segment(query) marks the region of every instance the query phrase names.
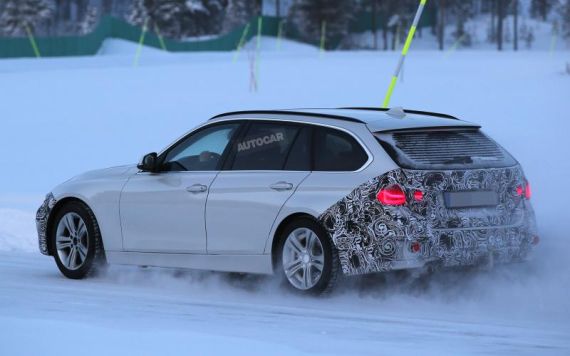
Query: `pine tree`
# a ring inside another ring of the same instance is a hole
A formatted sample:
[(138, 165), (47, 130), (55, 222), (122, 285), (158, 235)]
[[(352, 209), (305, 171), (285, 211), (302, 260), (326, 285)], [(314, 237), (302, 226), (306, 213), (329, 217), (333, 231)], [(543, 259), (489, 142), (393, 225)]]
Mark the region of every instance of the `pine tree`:
[(126, 20), (133, 25), (142, 26), (149, 17), (149, 14), (145, 5), (145, 0), (134, 0), (131, 7), (131, 11), (128, 14)]
[[(111, 15), (113, 11), (114, 5), (114, 0), (102, 0), (102, 13), (105, 15)], [(138, 0), (134, 0), (136, 1)]]
[(4, 8), (0, 16), (0, 32), (5, 35), (12, 36), (21, 36), (26, 35), (28, 30), (34, 33), (37, 26), (44, 21), (48, 19), (52, 16), (52, 10), (49, 4), (46, 0), (5, 0)]
[(238, 27), (242, 26), (249, 22), (252, 18), (259, 15), (260, 11), (257, 1), (253, 0), (229, 0), (225, 14), (223, 26), (223, 32), (229, 32), (233, 30)]
[(443, 51), (445, 44), (445, 35), (446, 15), (446, 11), (447, 5), (446, 0), (438, 0), (438, 4), (439, 10), (437, 18), (437, 34), (438, 44), (439, 50)]
[(93, 7), (89, 7), (86, 12), (86, 13), (81, 21), (79, 22), (78, 27), (78, 32), (83, 35), (87, 34), (93, 31), (95, 28), (97, 24), (97, 18), (98, 20), (97, 12), (97, 8)]
[(519, 0), (513, 0), (513, 26), (514, 32), (513, 43), (513, 47), (514, 51), (518, 51), (519, 47), (519, 27), (518, 23), (519, 15)]
[(456, 41), (461, 40), (461, 44), (467, 46), (471, 45), (472, 40), (470, 34), (466, 32), (465, 28), (465, 24), (469, 19), (473, 17), (474, 13), (474, 4), (473, 0), (451, 0), (452, 9), (456, 19), (456, 29), (453, 34)]
[(562, 36), (565, 38), (570, 40), (570, 0), (564, 0), (566, 1), (562, 1), (559, 7), (559, 13), (561, 18), (561, 22)]
[(297, 28), (302, 39), (314, 43), (318, 43), (322, 33), (323, 24), (326, 24), (325, 42), (327, 48), (331, 48), (331, 44), (340, 40), (348, 35), (350, 22), (353, 18), (356, 5), (354, 0), (297, 0), (290, 10), (288, 16), (288, 23)]
[(506, 1), (508, 0), (497, 0), (497, 48), (499, 51), (503, 51), (504, 33), (504, 20), (506, 16)]
[(127, 19), (133, 25), (141, 26), (146, 23), (149, 29), (156, 30), (167, 37), (176, 38), (214, 33), (220, 30), (221, 17), (225, 8), (225, 0), (135, 0)]
[(550, 12), (557, 1), (558, 0), (532, 0), (531, 5), (531, 14), (535, 17), (540, 18), (544, 21), (546, 21)]

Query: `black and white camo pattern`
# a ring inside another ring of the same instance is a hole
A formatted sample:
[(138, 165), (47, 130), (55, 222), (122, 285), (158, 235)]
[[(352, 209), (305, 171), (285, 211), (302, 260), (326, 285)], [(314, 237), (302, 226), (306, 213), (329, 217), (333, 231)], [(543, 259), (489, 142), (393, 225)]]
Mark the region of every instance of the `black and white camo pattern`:
[[(319, 218), (329, 233), (338, 250), (343, 273), (351, 275), (385, 271), (404, 267), (410, 260), (427, 262), (438, 261), (445, 266), (472, 265), (493, 254), (495, 261), (504, 262), (525, 258), (532, 246), (532, 241), (536, 233), (534, 214), (529, 201), (516, 194), (516, 188), (524, 183), (524, 175), (519, 165), (507, 168), (442, 171), (430, 171), (397, 169), (375, 178), (361, 185), (322, 214)], [(497, 207), (449, 209), (444, 204), (443, 191), (467, 191), (471, 190), (492, 190), (497, 192), (500, 201)], [(375, 199), (379, 189), (398, 184), (408, 194), (406, 206), (383, 206)], [(421, 242), (421, 251), (413, 254), (410, 249), (412, 242)], [(421, 190), (424, 194), (422, 201), (415, 201), (412, 194), (416, 190)]]
[(51, 193), (46, 196), (46, 198), (43, 203), (39, 208), (36, 214), (36, 225), (38, 233), (38, 239), (40, 252), (45, 255), (49, 255), (47, 240), (47, 227), (49, 216), (52, 210), (56, 203), (56, 201)]

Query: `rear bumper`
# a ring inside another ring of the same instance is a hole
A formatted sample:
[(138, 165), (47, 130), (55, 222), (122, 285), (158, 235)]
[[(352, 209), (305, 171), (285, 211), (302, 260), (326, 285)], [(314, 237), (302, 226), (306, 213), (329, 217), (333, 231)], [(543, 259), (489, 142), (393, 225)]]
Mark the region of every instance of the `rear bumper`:
[[(435, 231), (432, 236), (414, 240), (400, 240), (395, 247), (395, 251), (399, 251), (399, 257), (387, 261), (380, 258), (368, 259), (366, 264), (361, 263), (367, 256), (362, 254), (358, 255), (350, 251), (339, 251), (341, 258), (341, 264), (349, 267), (343, 270), (346, 275), (355, 275), (396, 270), (421, 268), (434, 265), (441, 267), (456, 267), (480, 265), (492, 263), (497, 264), (505, 264), (524, 261), (528, 260), (535, 245), (537, 236), (534, 230), (526, 224), (516, 227), (444, 231)], [(412, 246), (420, 246), (417, 252)]]
[(343, 272), (348, 275), (356, 275), (397, 270), (421, 268), (434, 265), (441, 267), (456, 267), (480, 265), (492, 263), (497, 264), (505, 264), (524, 261), (528, 260), (537, 240), (535, 230), (526, 224), (517, 227), (440, 231), (434, 231), (434, 235), (414, 240), (405, 239), (398, 241), (394, 247), (395, 254), (393, 259), (387, 260), (379, 256), (370, 260), (371, 255), (348, 250), (339, 250)]
[[(491, 259), (498, 263), (507, 263), (526, 259), (531, 251), (537, 234), (534, 213), (530, 202), (517, 195), (515, 188), (524, 182), (524, 176), (519, 166), (501, 169), (486, 169), (467, 171), (445, 171), (437, 172), (425, 171), (395, 170), (373, 179), (363, 184), (323, 213), (319, 218), (337, 248), (343, 272), (347, 275), (355, 275), (418, 267), (433, 263), (449, 267), (474, 265)], [(500, 204), (493, 208), (447, 208), (442, 195), (442, 191), (463, 191), (468, 190), (497, 190)], [(402, 186), (409, 195), (405, 206), (383, 206), (376, 201), (376, 194), (380, 189), (394, 184)], [(415, 200), (410, 194), (415, 190), (421, 190), (424, 194), (423, 199)]]
[(536, 233), (524, 224), (518, 227), (496, 228), (437, 232), (436, 236), (432, 240), (426, 254), (418, 257), (422, 260), (437, 261), (446, 267), (476, 265), (491, 260), (498, 263), (507, 263), (526, 260), (534, 245)]

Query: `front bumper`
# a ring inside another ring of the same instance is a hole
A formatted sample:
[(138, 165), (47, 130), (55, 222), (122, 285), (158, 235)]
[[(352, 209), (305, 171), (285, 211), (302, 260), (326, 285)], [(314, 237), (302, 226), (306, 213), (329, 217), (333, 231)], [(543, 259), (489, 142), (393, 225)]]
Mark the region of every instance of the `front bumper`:
[(47, 235), (48, 231), (47, 230), (49, 218), (56, 201), (53, 194), (49, 193), (42, 204), (39, 208), (36, 214), (36, 226), (38, 234), (38, 239), (39, 249), (42, 254), (46, 255), (50, 255), (48, 247)]

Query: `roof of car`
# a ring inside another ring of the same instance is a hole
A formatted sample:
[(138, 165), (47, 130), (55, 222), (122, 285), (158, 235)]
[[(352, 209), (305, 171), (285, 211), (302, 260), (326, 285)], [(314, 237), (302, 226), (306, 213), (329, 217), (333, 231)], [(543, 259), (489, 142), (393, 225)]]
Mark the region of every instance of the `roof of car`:
[(323, 108), (272, 110), (254, 110), (230, 112), (218, 115), (211, 119), (232, 118), (244, 118), (253, 117), (258, 118), (266, 116), (272, 118), (283, 116), (309, 117), (353, 122), (365, 124), (373, 132), (390, 131), (407, 129), (424, 128), (462, 127), (471, 128), (479, 128), (480, 126), (476, 124), (461, 120), (453, 116), (444, 114), (397, 108), (391, 109), (373, 108), (352, 107), (348, 108)]

